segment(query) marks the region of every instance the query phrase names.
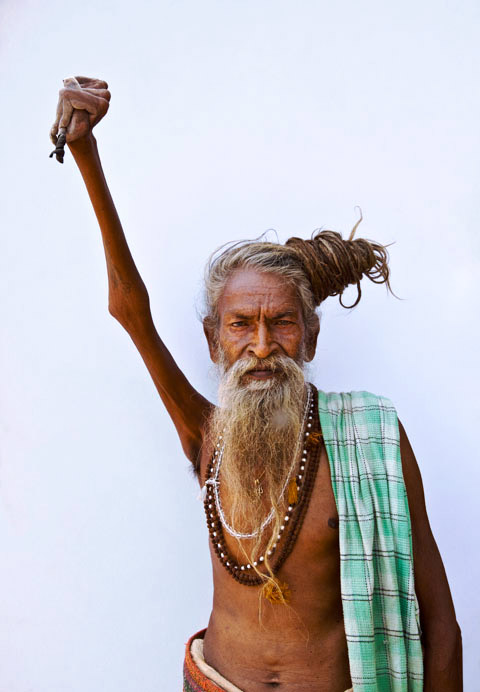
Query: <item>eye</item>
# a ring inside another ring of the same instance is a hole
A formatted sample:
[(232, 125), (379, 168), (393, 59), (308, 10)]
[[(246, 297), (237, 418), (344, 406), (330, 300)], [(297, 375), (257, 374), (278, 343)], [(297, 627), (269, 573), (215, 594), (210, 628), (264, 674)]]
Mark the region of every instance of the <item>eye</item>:
[(277, 319), (276, 324), (282, 326), (287, 326), (293, 324), (294, 324), (294, 322), (287, 320), (278, 320)]
[(231, 326), (237, 328), (245, 327), (246, 326), (246, 322), (244, 321), (238, 321), (231, 323), (230, 327)]

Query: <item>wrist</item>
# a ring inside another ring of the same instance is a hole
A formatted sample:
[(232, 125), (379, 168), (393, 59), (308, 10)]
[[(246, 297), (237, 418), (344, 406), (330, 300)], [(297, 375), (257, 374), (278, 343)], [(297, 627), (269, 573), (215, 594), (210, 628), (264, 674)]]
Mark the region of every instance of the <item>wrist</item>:
[(71, 142), (67, 142), (68, 146), (70, 150), (73, 155), (80, 154), (78, 155), (89, 153), (96, 150), (96, 140), (92, 132), (89, 132), (88, 134), (75, 140)]

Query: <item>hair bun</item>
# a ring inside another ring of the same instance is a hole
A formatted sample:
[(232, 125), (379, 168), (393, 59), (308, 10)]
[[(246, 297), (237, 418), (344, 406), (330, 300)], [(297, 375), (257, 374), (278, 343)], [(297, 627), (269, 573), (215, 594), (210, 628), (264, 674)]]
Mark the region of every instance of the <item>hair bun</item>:
[[(339, 232), (328, 230), (320, 231), (309, 240), (293, 237), (285, 242), (298, 256), (304, 267), (310, 282), (317, 306), (328, 297), (338, 295), (342, 306), (348, 308), (356, 307), (361, 298), (360, 280), (365, 276), (375, 283), (385, 283), (391, 292), (389, 280), (388, 253), (386, 247), (376, 242), (360, 238), (354, 240), (353, 236), (362, 218), (362, 216), (353, 229), (348, 240), (344, 240)], [(358, 294), (357, 298), (351, 306), (344, 306), (341, 296), (348, 285), (357, 285)]]

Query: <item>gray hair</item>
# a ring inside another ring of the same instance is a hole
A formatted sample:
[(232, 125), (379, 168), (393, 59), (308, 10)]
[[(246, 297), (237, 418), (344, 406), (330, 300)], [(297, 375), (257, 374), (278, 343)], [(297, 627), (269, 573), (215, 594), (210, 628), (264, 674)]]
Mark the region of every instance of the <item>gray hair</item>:
[[(236, 269), (249, 268), (261, 272), (276, 274), (295, 287), (300, 300), (307, 329), (317, 321), (315, 310), (328, 296), (338, 296), (341, 305), (348, 309), (356, 306), (362, 297), (360, 281), (364, 276), (374, 283), (384, 283), (391, 293), (387, 246), (373, 241), (360, 238), (354, 239), (354, 234), (363, 217), (361, 215), (347, 239), (343, 239), (340, 233), (329, 230), (320, 230), (307, 240), (296, 237), (289, 238), (285, 245), (260, 240), (244, 241), (223, 246), (210, 257), (205, 273), (206, 324), (215, 329), (218, 325), (218, 302), (228, 279)], [(351, 285), (357, 285), (357, 298), (351, 306), (343, 305), (342, 296), (346, 288)]]
[(305, 322), (308, 328), (316, 319), (316, 305), (312, 288), (304, 267), (296, 252), (289, 247), (276, 242), (258, 241), (243, 241), (222, 247), (211, 255), (205, 269), (205, 321), (211, 327), (216, 328), (219, 324), (218, 303), (228, 280), (235, 270), (248, 268), (260, 272), (274, 274), (282, 277), (291, 285), (295, 286), (300, 301)]

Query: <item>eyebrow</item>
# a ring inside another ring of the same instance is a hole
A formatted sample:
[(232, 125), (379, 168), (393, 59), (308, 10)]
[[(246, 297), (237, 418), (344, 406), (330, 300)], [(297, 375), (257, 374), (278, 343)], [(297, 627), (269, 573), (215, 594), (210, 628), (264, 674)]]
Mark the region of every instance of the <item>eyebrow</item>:
[[(276, 314), (267, 319), (280, 319), (284, 317), (292, 316), (296, 316), (297, 312), (293, 310), (286, 310)], [(228, 317), (237, 319), (242, 320), (249, 320), (256, 315), (247, 315), (242, 313), (236, 312), (230, 312), (232, 313), (227, 313)]]

